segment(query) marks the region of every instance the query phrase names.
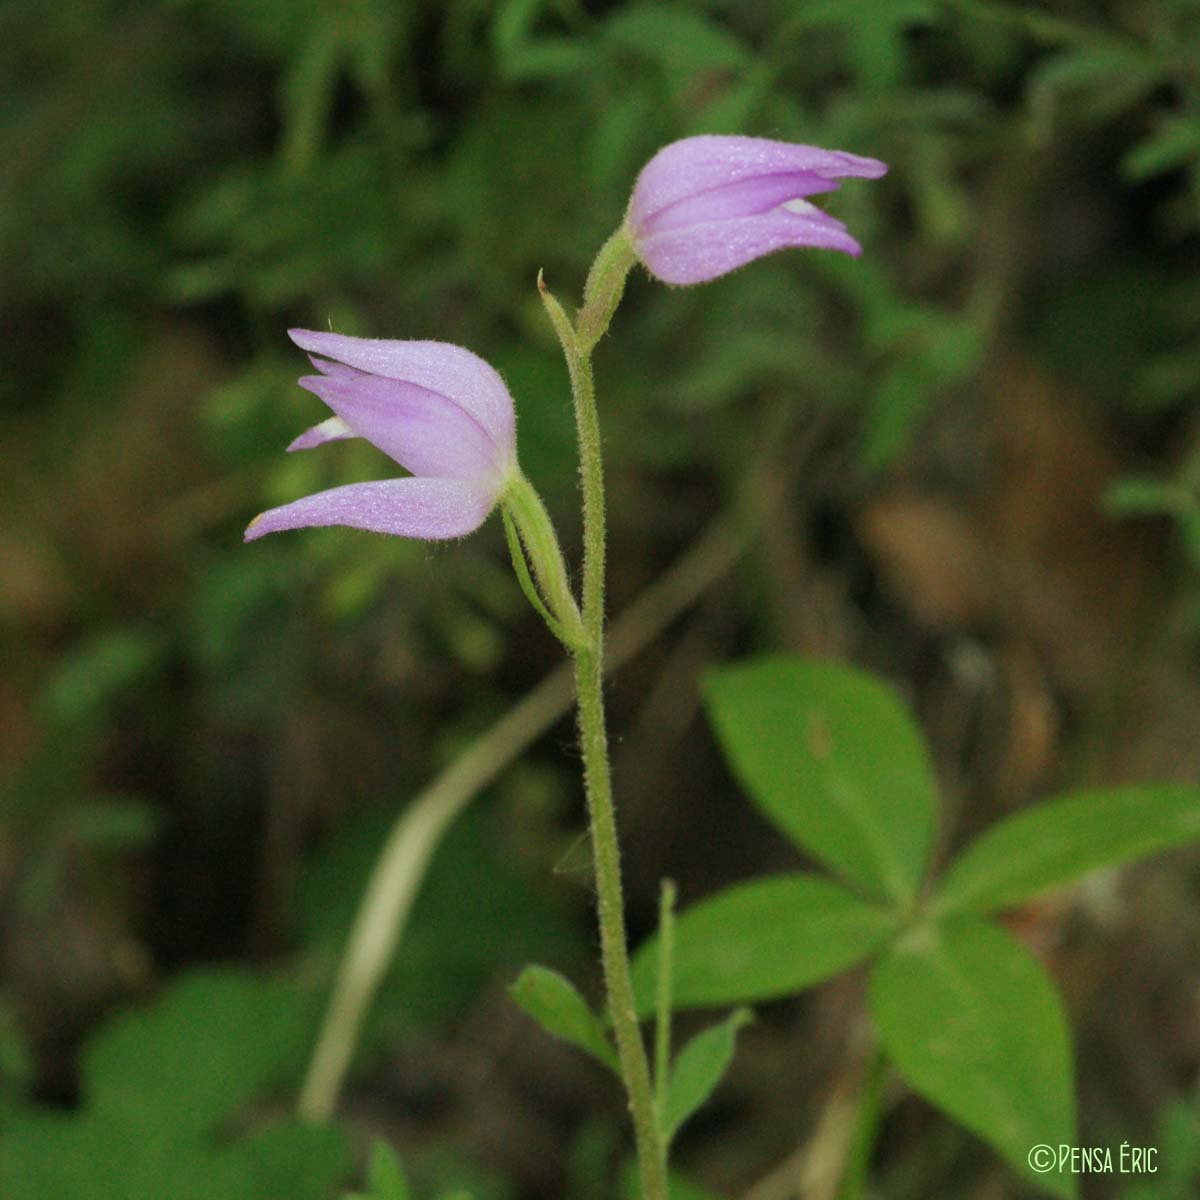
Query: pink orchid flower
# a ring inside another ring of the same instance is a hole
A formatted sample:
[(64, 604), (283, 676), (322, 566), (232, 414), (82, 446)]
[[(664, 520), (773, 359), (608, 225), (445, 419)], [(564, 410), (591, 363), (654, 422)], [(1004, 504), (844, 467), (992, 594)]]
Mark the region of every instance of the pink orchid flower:
[(289, 337), (307, 352), (319, 374), (300, 378), (300, 385), (315, 394), (336, 414), (298, 437), (287, 449), (299, 450), (350, 437), (363, 437), (409, 471), (411, 476), (334, 487), (258, 515), (245, 532), (246, 541), (285, 529), (336, 525), (426, 540), (457, 538), (472, 532), (484, 522), (517, 472), (514, 403), (498, 372), (466, 348), (433, 341), (376, 340), (303, 330), (290, 330)]
[(711, 280), (779, 249), (794, 246), (822, 247), (859, 255), (862, 248), (840, 222), (809, 203), (807, 197), (837, 189), (839, 178), (878, 178), (888, 171), (884, 162), (848, 153), (754, 137), (701, 135), (677, 141), (660, 150), (643, 169), (636, 182), (625, 222), (639, 257), (653, 275), (669, 284), (694, 284)]

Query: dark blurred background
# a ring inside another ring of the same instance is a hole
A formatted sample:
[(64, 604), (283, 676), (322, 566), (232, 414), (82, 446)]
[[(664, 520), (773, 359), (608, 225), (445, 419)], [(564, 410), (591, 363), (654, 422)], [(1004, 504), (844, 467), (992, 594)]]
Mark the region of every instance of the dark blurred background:
[[(702, 288), (669, 290), (638, 274), (596, 360), (611, 493), (611, 612), (618, 613), (727, 512), (739, 512), (748, 549), (611, 683), (611, 720), (634, 938), (651, 928), (660, 876), (677, 878), (685, 904), (732, 880), (794, 863), (793, 852), (741, 800), (703, 720), (696, 681), (705, 667), (766, 648), (842, 658), (882, 672), (906, 695), (931, 740), (947, 803), (942, 853), (1033, 798), (1082, 783), (1200, 779), (1200, 6), (1193, 0), (1008, 4), (984, 0), (638, 3), (454, 0), (7, 0), (0, 10), (0, 655), (0, 1177), (14, 1199), (210, 1195), (166, 1182), (184, 1156), (148, 1109), (124, 1125), (98, 1099), (133, 1059), (148, 1073), (195, 1048), (164, 1105), (222, 1089), (222, 1070), (258, 1049), (224, 1045), (209, 987), (272, 1029), (284, 988), (304, 1011), (270, 1063), (277, 1090), (254, 1103), (285, 1112), (373, 850), (410, 798), (561, 659), (513, 581), (498, 520), (464, 543), (435, 546), (327, 529), (240, 543), (255, 512), (328, 485), (389, 474), (389, 463), (363, 442), (288, 457), (282, 448), (323, 411), (294, 381), (306, 369), (286, 327), (460, 342), (497, 365), (518, 401), (521, 460), (577, 554), (576, 472), (566, 376), (534, 287), (539, 268), (563, 300), (577, 299), (591, 256), (621, 219), (636, 172), (662, 143), (697, 132), (751, 133), (880, 156), (892, 173), (821, 199), (864, 243), (863, 259), (790, 251)], [(577, 756), (566, 718), (480, 797), (443, 845), (353, 1074), (319, 1186), (248, 1168), (223, 1196), (332, 1195), (374, 1135), (397, 1145), (422, 1197), (455, 1183), (484, 1198), (604, 1196), (625, 1134), (620, 1096), (597, 1068), (547, 1039), (510, 1004), (504, 988), (526, 960), (550, 962), (599, 995)], [(1193, 1196), (1200, 1151), (1193, 1104), (1200, 1053), (1200, 858), (1181, 851), (1024, 912), (1018, 931), (1052, 966), (1076, 1030), (1083, 1143), (1158, 1144), (1173, 1167), (1138, 1197)], [(776, 1168), (803, 1155), (825, 1104), (843, 1088), (862, 1022), (860, 978), (762, 1008), (720, 1099), (678, 1142), (679, 1167), (713, 1192), (784, 1199)], [(992, 1155), (920, 1101), (896, 1097), (878, 1151), (880, 1196), (1023, 1196)], [(1136, 1194), (1096, 1179), (1094, 1196)]]

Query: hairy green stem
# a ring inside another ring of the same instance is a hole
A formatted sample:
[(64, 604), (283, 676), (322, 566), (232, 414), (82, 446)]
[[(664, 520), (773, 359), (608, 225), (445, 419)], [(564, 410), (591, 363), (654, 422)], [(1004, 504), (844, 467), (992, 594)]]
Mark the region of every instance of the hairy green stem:
[[(604, 627), (605, 511), (602, 452), (590, 352), (598, 333), (592, 332), (585, 343), (539, 277), (539, 289), (567, 361), (575, 409), (583, 496), (583, 535), (584, 553), (582, 598), (583, 646), (575, 651), (575, 671), (584, 778), (591, 830), (603, 970), (620, 1065), (633, 1121), (643, 1200), (667, 1200), (666, 1157), (651, 1081), (649, 1065), (636, 1012), (626, 937), (619, 845), (612, 791), (602, 688)], [(606, 289), (610, 302), (603, 324), (605, 328), (621, 289), (611, 280)]]
[(671, 1041), (671, 1010), (673, 986), (674, 926), (674, 908), (677, 896), (675, 883), (670, 878), (662, 881), (660, 900), (658, 966), (656, 1003), (654, 1080), (656, 1092), (656, 1101), (661, 1129), (665, 1112), (668, 1093)]
[[(565, 661), (418, 793), (396, 821), (373, 870), (336, 977), (332, 995), (298, 1103), (298, 1114), (306, 1120), (327, 1121), (332, 1116), (368, 1012), (388, 965), (393, 959), (430, 861), (449, 826), (477, 794), (570, 708), (575, 696), (571, 667)], [(630, 659), (735, 563), (762, 521), (758, 518), (743, 524), (724, 517), (713, 525), (667, 573), (654, 582), (613, 626), (604, 668), (610, 671)]]
[(590, 819), (603, 967), (610, 1014), (634, 1127), (643, 1200), (667, 1200), (665, 1158), (646, 1053), (637, 1017), (626, 941), (619, 847), (610, 778), (599, 657), (588, 649), (575, 655), (575, 674), (586, 793)]
[[(396, 821), (372, 871), (336, 975), (329, 1004), (299, 1098), (298, 1113), (305, 1120), (324, 1122), (333, 1114), (368, 1013), (389, 963), (393, 960), (433, 855), (450, 825), (467, 805), (570, 707), (575, 697), (571, 666), (565, 661), (445, 768), (415, 797)], [(761, 465), (749, 475), (735, 515), (721, 517), (661, 576), (650, 585), (611, 627), (604, 667), (608, 673), (631, 659), (734, 565), (785, 496), (787, 488), (770, 461), (772, 453), (789, 441), (773, 423), (760, 452), (749, 457)], [(805, 455), (792, 449), (786, 458), (792, 470), (805, 463)]]

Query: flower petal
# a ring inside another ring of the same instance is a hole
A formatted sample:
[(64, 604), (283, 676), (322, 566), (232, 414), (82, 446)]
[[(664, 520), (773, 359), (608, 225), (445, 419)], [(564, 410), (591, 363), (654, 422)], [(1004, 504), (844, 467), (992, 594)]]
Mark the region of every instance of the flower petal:
[(661, 149), (643, 169), (636, 182), (630, 204), (629, 221), (635, 231), (644, 228), (647, 221), (668, 206), (688, 197), (748, 178), (801, 171), (827, 180), (847, 177), (876, 178), (886, 173), (888, 166), (878, 160), (839, 151), (754, 137), (704, 135), (675, 142)]
[(442, 394), (414, 384), (338, 366), (335, 374), (302, 377), (299, 384), (322, 399), (349, 429), (368, 440), (414, 474), (462, 479), (503, 477), (511, 464), (477, 420)]
[(497, 490), (465, 480), (403, 478), (347, 485), (320, 492), (263, 513), (252, 521), (244, 536), (247, 542), (277, 531), (316, 526), (341, 526), (432, 541), (455, 538), (471, 533), (483, 523), (498, 499)]
[(854, 255), (861, 254), (861, 247), (840, 222), (801, 200), (804, 210), (780, 207), (762, 215), (699, 224), (655, 234), (643, 240), (639, 247), (643, 261), (655, 276), (666, 283), (684, 285), (708, 281), (784, 247), (801, 246), (835, 249)]
[(286, 449), (290, 452), (312, 448), (327, 442), (358, 437), (358, 435), (338, 417), (331, 417), (308, 430), (290, 443)]
[(837, 189), (838, 183), (809, 172), (783, 172), (778, 174), (750, 177), (687, 196), (661, 209), (648, 219), (636, 232), (640, 240), (655, 233), (708, 221), (725, 220), (761, 214), (786, 202)]
[(367, 373), (405, 381), (446, 396), (478, 421), (504, 453), (515, 451), (515, 419), (512, 399), (500, 375), (483, 359), (462, 347), (435, 341), (404, 341), (384, 339), (366, 339), (294, 328), (288, 334), (299, 347)]

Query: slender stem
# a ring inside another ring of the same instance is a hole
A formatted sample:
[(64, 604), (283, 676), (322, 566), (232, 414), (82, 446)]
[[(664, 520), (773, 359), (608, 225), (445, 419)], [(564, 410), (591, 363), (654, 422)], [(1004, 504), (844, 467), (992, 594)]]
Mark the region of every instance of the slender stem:
[(602, 451), (590, 355), (591, 341), (585, 345), (539, 276), (539, 290), (563, 348), (572, 387), (579, 444), (583, 500), (583, 562), (582, 613), (585, 644), (575, 652), (575, 670), (584, 777), (591, 829), (604, 977), (620, 1064), (633, 1121), (643, 1200), (667, 1200), (666, 1161), (651, 1082), (649, 1066), (637, 1016), (626, 940), (618, 838), (612, 791), (602, 690), (604, 619), (605, 511)]
[[(327, 1121), (332, 1115), (367, 1014), (388, 964), (392, 961), (430, 861), (448, 826), (480, 791), (567, 711), (575, 697), (571, 667), (564, 661), (421, 791), (396, 821), (375, 866), (359, 908), (299, 1100), (298, 1112), (306, 1120)], [(610, 672), (636, 654), (736, 562), (762, 522), (742, 525), (724, 517), (713, 525), (668, 572), (653, 583), (614, 624), (605, 666)]]
[(591, 828), (603, 966), (609, 1008), (634, 1125), (643, 1200), (667, 1200), (665, 1165), (647, 1058), (636, 1013), (626, 939), (619, 848), (611, 786), (602, 692), (601, 659), (592, 649), (577, 652), (574, 660), (585, 783)]
[(661, 1124), (667, 1100), (671, 1043), (671, 1011), (673, 984), (674, 924), (674, 909), (676, 898), (676, 888), (673, 880), (667, 879), (662, 882), (660, 899), (658, 969), (656, 1007), (654, 1076), (657, 1107)]
[[(330, 1001), (298, 1103), (298, 1114), (306, 1120), (327, 1121), (333, 1114), (370, 1005), (403, 936), (413, 902), (446, 829), (476, 795), (568, 710), (575, 696), (571, 667), (565, 661), (436, 776), (398, 817), (374, 867), (337, 972)], [(717, 519), (662, 576), (655, 580), (612, 625), (604, 667), (608, 673), (629, 661), (736, 564), (788, 492), (770, 457), (787, 440), (782, 429), (771, 429), (760, 454), (750, 456), (763, 464), (747, 478), (736, 512)], [(792, 450), (786, 457), (792, 471), (804, 465), (805, 455)]]
[(571, 372), (573, 389), (576, 395), (577, 424), (580, 452), (583, 499), (583, 538), (584, 548), (582, 610), (585, 633), (597, 658), (603, 658), (606, 521), (602, 450), (590, 355), (578, 354), (575, 368)]
[(873, 1045), (859, 1091), (858, 1108), (852, 1140), (848, 1148), (841, 1182), (838, 1192), (838, 1200), (860, 1200), (865, 1193), (876, 1139), (883, 1116), (884, 1084), (887, 1068), (887, 1060), (881, 1046), (877, 1042)]

